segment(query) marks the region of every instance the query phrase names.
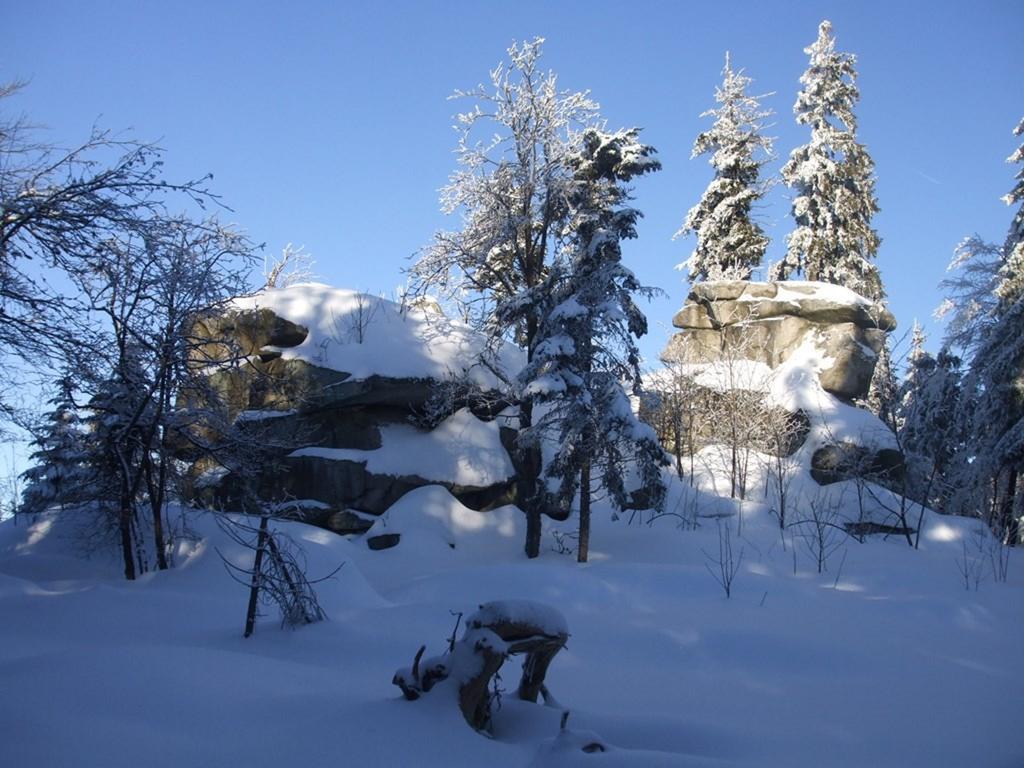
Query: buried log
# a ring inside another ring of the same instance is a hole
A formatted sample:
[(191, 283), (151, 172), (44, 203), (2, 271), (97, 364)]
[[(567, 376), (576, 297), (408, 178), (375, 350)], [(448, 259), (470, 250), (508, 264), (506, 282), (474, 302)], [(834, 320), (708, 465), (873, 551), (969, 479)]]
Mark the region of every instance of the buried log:
[(412, 667), (397, 670), (392, 680), (402, 691), (406, 700), (417, 700), (440, 682), (451, 679), (458, 687), (458, 703), (464, 718), (475, 730), (489, 730), (491, 723), (492, 680), (509, 656), (526, 654), (517, 694), (520, 699), (536, 703), (538, 696), (550, 699), (544, 681), (552, 659), (564, 647), (569, 635), (564, 618), (554, 609), (542, 604), (526, 601), (498, 601), (484, 604), (466, 620), (466, 629), (461, 640), (451, 643), (447, 653), (423, 661), (424, 645), (417, 652)]

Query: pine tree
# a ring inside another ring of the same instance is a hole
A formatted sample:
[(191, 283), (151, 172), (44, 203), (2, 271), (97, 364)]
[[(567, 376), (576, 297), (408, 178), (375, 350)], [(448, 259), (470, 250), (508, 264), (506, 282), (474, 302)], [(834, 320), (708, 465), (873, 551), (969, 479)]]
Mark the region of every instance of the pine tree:
[[(1007, 205), (1020, 204), (1011, 224), (1004, 246), (1004, 263), (1000, 271), (1000, 282), (995, 292), (999, 300), (1002, 313), (1009, 312), (1013, 305), (1024, 297), (1024, 143), (1008, 158), (1006, 162), (1022, 164), (1022, 168), (1016, 173), (1016, 185), (1003, 199)], [(1015, 136), (1024, 136), (1024, 119), (1022, 119), (1014, 131)]]
[(853, 109), (860, 95), (856, 84), (855, 55), (836, 51), (831, 22), (822, 21), (816, 42), (804, 50), (810, 56), (810, 65), (799, 81), (804, 85), (794, 107), (797, 123), (811, 127), (811, 141), (792, 152), (782, 171), (783, 181), (796, 192), (792, 212), (797, 228), (788, 236), (786, 256), (771, 270), (770, 279), (786, 279), (801, 272), (809, 279), (844, 285), (872, 300), (882, 299), (884, 293), (879, 273), (872, 261), (881, 241), (871, 226), (872, 216), (879, 210), (875, 195), (874, 164), (865, 147), (856, 140), (857, 122)]
[(626, 478), (633, 468), (639, 475), (644, 506), (660, 506), (665, 491), (660, 468), (668, 462), (653, 430), (634, 415), (622, 382), (640, 391), (639, 354), (634, 340), (648, 331), (646, 319), (633, 300), (634, 294), (651, 294), (621, 262), (621, 240), (634, 238), (640, 212), (626, 204), (631, 197), (625, 183), (637, 176), (660, 169), (660, 163), (652, 158), (653, 148), (639, 143), (637, 129), (609, 133), (589, 128), (583, 133), (581, 147), (569, 159), (574, 181), (570, 197), (572, 237), (566, 259), (555, 264), (543, 293), (547, 296), (534, 355), (520, 376), (525, 392), (547, 407), (534, 429), (539, 435), (556, 433), (558, 448), (545, 473), (559, 481), (561, 504), (567, 506), (579, 490), (580, 528), (577, 557), (584, 562), (588, 557), (591, 479), (601, 485), (619, 510), (629, 503)]
[(939, 505), (945, 494), (947, 474), (960, 442), (957, 430), (956, 414), (960, 395), (960, 360), (944, 349), (935, 357), (924, 349), (925, 336), (919, 325), (915, 324), (913, 346), (908, 358), (908, 372), (901, 387), (896, 420), (899, 426), (898, 436), (908, 469), (908, 489), (914, 498), (926, 504)]
[(965, 359), (970, 359), (977, 351), (995, 321), (998, 298), (996, 291), (1000, 284), (1000, 271), (1002, 267), (1004, 249), (996, 244), (987, 242), (976, 234), (957, 244), (953, 258), (946, 269), (953, 274), (941, 282), (940, 287), (946, 292), (946, 297), (936, 311), (936, 316), (946, 321), (945, 347), (958, 350)]
[[(148, 550), (144, 541), (145, 516), (138, 514), (146, 499), (142, 468), (144, 463), (151, 460), (148, 434), (155, 428), (154, 413), (148, 375), (142, 364), (142, 349), (130, 344), (125, 347), (118, 362), (118, 367), (98, 382), (88, 405), (90, 412), (85, 421), (88, 431), (88, 457), (91, 480), (92, 501), (110, 530), (115, 532), (121, 551), (126, 579), (131, 580), (148, 569)], [(157, 547), (158, 556), (163, 556), (162, 547)]]
[(899, 399), (899, 386), (893, 365), (890, 345), (888, 336), (878, 354), (869, 387), (866, 405), (867, 409), (895, 432), (898, 431), (897, 410)]
[(691, 159), (707, 153), (716, 174), (697, 205), (691, 208), (677, 237), (691, 233), (697, 235), (697, 245), (689, 260), (678, 266), (687, 268), (690, 280), (747, 280), (762, 261), (769, 239), (752, 219), (752, 207), (765, 195), (766, 185), (759, 180), (761, 168), (771, 159), (772, 139), (762, 135), (764, 122), (773, 112), (761, 108), (758, 96), (748, 95), (747, 89), (752, 81), (740, 71), (733, 71), (727, 52), (721, 87), (715, 89), (715, 99), (719, 106), (702, 113), (701, 117), (715, 117), (713, 128), (698, 135), (693, 147)]
[[(1021, 487), (1024, 483), (1024, 280), (1022, 268), (1022, 241), (1024, 234), (1024, 208), (1023, 204), (1014, 215), (1002, 253), (992, 309), (966, 378), (960, 418), (969, 441), (966, 447), (961, 476), (957, 478), (961, 490), (957, 498), (958, 512), (982, 515), (1009, 545), (1019, 543), (1024, 492)], [(1024, 173), (1024, 169), (1017, 174), (1018, 183), (1004, 199), (1010, 205), (1024, 201)], [(1024, 147), (1019, 149), (1008, 158), (1011, 163), (1024, 162)], [(1016, 136), (1024, 132), (1023, 120), (1015, 131)]]
[(57, 391), (49, 403), (55, 407), (47, 416), (32, 443), (36, 449), (29, 455), (34, 464), (21, 476), (27, 482), (20, 511), (26, 513), (37, 513), (56, 505), (63, 507), (79, 502), (88, 495), (89, 473), (85, 463), (88, 458), (86, 437), (73, 396), (74, 387), (70, 377), (63, 377), (58, 383)]

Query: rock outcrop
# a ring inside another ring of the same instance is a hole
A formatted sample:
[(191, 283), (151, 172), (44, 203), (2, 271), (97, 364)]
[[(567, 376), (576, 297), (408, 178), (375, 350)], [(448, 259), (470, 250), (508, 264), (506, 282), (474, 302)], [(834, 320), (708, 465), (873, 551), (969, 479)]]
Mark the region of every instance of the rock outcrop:
[[(896, 323), (890, 311), (840, 286), (810, 282), (769, 283), (730, 281), (696, 284), (673, 322), (678, 331), (671, 339), (661, 357), (671, 370), (691, 381), (691, 394), (713, 405), (726, 392), (750, 391), (768, 414), (781, 407), (800, 422), (799, 429), (784, 429), (798, 445), (786, 445), (784, 452), (804, 451), (811, 476), (822, 485), (864, 475), (885, 483), (896, 482), (903, 472), (903, 460), (891, 431), (874, 416), (854, 404), (867, 396), (879, 351)], [(701, 439), (715, 434), (716, 424), (691, 423), (691, 433)]]
[(201, 365), (218, 364), (209, 378), (235, 425), (272, 447), (278, 469), (253, 478), (239, 478), (207, 464), (194, 466), (194, 492), (228, 504), (239, 501), (244, 486), (264, 500), (285, 505), (291, 514), (340, 533), (355, 533), (367, 530), (374, 519), (409, 491), (427, 485), (442, 485), (470, 509), (489, 510), (514, 500), (514, 470), (506, 447), (512, 434), (498, 414), (507, 406), (491, 387), (497, 384), (478, 360), (484, 343), (467, 328), (434, 314), (412, 311), (383, 299), (317, 285), (301, 285), (240, 299), (230, 311), (198, 321), (194, 331), (204, 341), (195, 356)]
[(678, 330), (661, 357), (667, 362), (704, 363), (733, 359), (744, 359), (763, 363), (773, 369), (783, 363), (808, 340), (813, 339), (829, 362), (818, 370), (818, 378), (823, 389), (845, 400), (866, 397), (877, 355), (884, 343), (886, 333), (895, 328), (895, 320), (890, 312), (842, 287), (810, 282), (782, 282), (768, 283), (729, 281), (696, 284), (688, 297), (687, 302), (672, 320)]

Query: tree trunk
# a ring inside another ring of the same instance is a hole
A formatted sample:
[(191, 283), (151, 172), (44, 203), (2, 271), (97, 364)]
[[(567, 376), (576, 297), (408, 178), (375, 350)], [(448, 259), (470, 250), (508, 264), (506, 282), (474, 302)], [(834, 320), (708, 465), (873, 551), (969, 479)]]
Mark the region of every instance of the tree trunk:
[(119, 503), (119, 530), (124, 568), (124, 575), (127, 580), (134, 580), (136, 576), (135, 562), (132, 545), (131, 525), (132, 521), (132, 511), (130, 501), (122, 493)]
[(1017, 486), (1019, 477), (1017, 468), (1012, 468), (1009, 473), (1006, 491), (1001, 504), (1001, 526), (1004, 537), (1004, 543), (1008, 546), (1016, 546), (1019, 538), (1019, 521), (1014, 513)]
[(590, 480), (591, 468), (589, 459), (584, 459), (580, 473), (579, 530), (578, 534), (577, 561), (581, 563), (587, 562), (589, 553), (590, 519), (591, 515)]
[[(537, 490), (541, 459), (539, 448), (533, 445), (519, 445), (517, 449), (518, 459), (516, 488), (517, 494), (517, 503), (526, 515), (526, 529), (525, 552), (528, 558), (535, 558), (539, 556), (542, 529), (541, 508)], [(520, 405), (520, 439), (532, 425), (532, 403), (527, 400)]]
[(165, 469), (162, 461), (158, 473), (158, 478), (153, 478), (153, 469), (151, 460), (147, 458), (144, 464), (153, 526), (154, 545), (156, 552), (158, 570), (165, 570), (169, 567), (166, 553), (166, 544), (162, 516), (165, 479)]
[(247, 609), (245, 628), (243, 637), (248, 638), (253, 634), (255, 623), (261, 580), (262, 561), (269, 537), (267, 516), (263, 514), (261, 518), (252, 574), (250, 593)]

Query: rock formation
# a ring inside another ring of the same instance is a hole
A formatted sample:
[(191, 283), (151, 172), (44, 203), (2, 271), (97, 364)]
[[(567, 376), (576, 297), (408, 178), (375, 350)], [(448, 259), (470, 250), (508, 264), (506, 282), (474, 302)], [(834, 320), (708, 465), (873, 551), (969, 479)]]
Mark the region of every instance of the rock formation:
[[(308, 521), (342, 533), (366, 531), (375, 518), (409, 491), (426, 485), (441, 485), (472, 510), (487, 510), (512, 501), (514, 470), (506, 447), (513, 434), (497, 416), (506, 405), (495, 392), (497, 381), (479, 362), (484, 343), (467, 328), (434, 313), (412, 311), (384, 299), (318, 285), (300, 285), (238, 300), (228, 312), (201, 320), (194, 331), (207, 342), (199, 351), (204, 362), (238, 360), (209, 377), (236, 426), (256, 432), (269, 444), (282, 446), (277, 457), (282, 469), (255, 478), (257, 496), (300, 513)], [(195, 492), (229, 502), (238, 500), (242, 480), (208, 465), (193, 467)]]
[(866, 397), (877, 355), (884, 342), (886, 333), (895, 328), (895, 320), (889, 311), (839, 286), (807, 282), (782, 282), (768, 283), (729, 281), (696, 284), (682, 309), (674, 316), (673, 325), (678, 329), (661, 358), (667, 362), (706, 363), (724, 360), (728, 355), (763, 363), (774, 370), (807, 341), (813, 339), (829, 361), (817, 373), (822, 389), (844, 400)]
[[(784, 408), (807, 425), (794, 432), (806, 453), (812, 477), (822, 485), (864, 474), (887, 481), (902, 473), (902, 459), (890, 430), (876, 418), (854, 404), (867, 396), (877, 358), (887, 334), (897, 326), (890, 311), (842, 287), (824, 283), (723, 281), (696, 284), (672, 322), (677, 329), (662, 355), (662, 360), (691, 379), (713, 401), (717, 393), (736, 388), (763, 393), (765, 408)], [(695, 434), (714, 432), (714, 425), (694, 425)]]

